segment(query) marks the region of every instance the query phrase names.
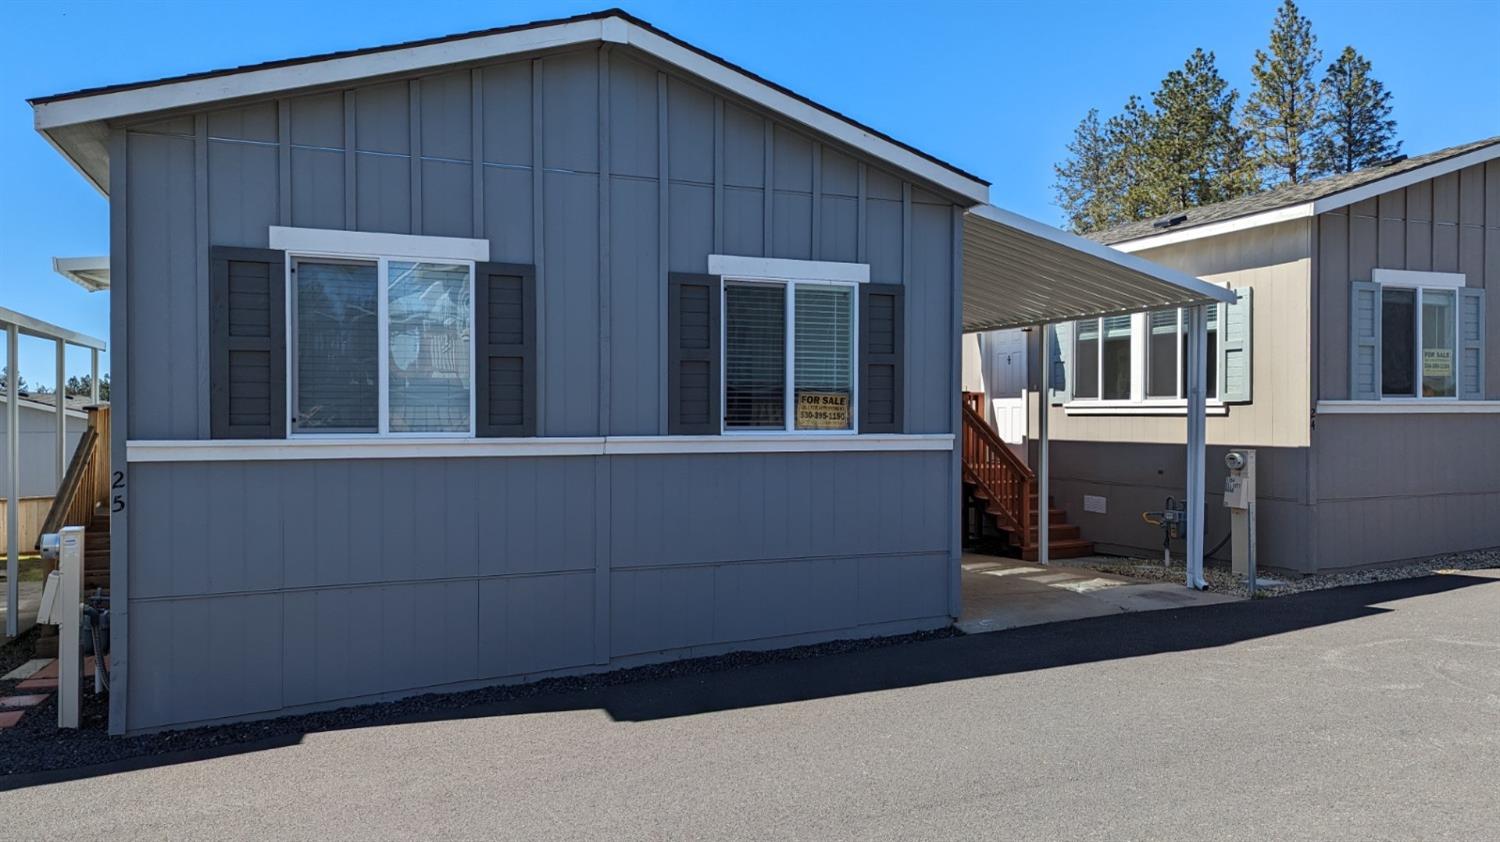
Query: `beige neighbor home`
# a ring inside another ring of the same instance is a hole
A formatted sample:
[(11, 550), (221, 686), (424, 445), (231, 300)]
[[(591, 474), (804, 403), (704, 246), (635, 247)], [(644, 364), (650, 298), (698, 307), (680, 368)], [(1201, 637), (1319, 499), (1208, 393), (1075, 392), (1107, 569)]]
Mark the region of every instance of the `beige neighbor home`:
[[(1257, 450), (1260, 566), (1307, 572), (1368, 565), (1500, 545), (1500, 291), (1500, 191), (1500, 136), (1338, 176), (1098, 232), (1093, 239), (1238, 291), (1239, 303), (1209, 309), (1206, 540), (1211, 548), (1229, 531), (1223, 502), (1224, 454), (1232, 446)], [(1170, 310), (1059, 324), (1052, 342), (1053, 387), (1049, 413), (1052, 496), (1085, 538), (1105, 552), (1160, 553), (1163, 533), (1140, 516), (1182, 496), (1184, 422), (1182, 317)], [(1036, 456), (1036, 443), (1016, 434), (1006, 409), (1019, 398), (1005, 368), (1016, 364), (1014, 335), (981, 334), (965, 344), (965, 389), (987, 391), (996, 425)], [(1035, 331), (1024, 341), (1027, 395), (1042, 381)], [(1028, 426), (1036, 430), (1034, 399)]]

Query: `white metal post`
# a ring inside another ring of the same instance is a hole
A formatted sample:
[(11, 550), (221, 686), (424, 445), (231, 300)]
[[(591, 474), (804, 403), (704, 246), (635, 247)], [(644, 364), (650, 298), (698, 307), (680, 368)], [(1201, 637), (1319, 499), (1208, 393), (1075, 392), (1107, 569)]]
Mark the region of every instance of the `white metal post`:
[(19, 372), (18, 349), (19, 329), (17, 324), (8, 324), (6, 328), (7, 350), (7, 367), (6, 444), (8, 481), (7, 486), (7, 598), (6, 635), (14, 638), (19, 632), (19, 591), (18, 587), (19, 567), (19, 523), (20, 455)]
[(68, 455), (66, 441), (66, 402), (65, 353), (66, 345), (63, 339), (57, 338), (56, 343), (55, 399), (57, 409), (55, 423), (55, 457), (56, 467), (54, 491), (60, 488), (66, 471)]
[(1186, 418), (1187, 422), (1186, 485), (1186, 543), (1185, 562), (1187, 587), (1202, 591), (1207, 585), (1203, 575), (1205, 467), (1206, 361), (1207, 316), (1203, 305), (1188, 308), (1186, 373), (1187, 377), (1187, 396)]
[(1050, 494), (1049, 417), (1053, 370), (1051, 355), (1051, 344), (1053, 340), (1053, 329), (1051, 325), (1043, 324), (1040, 331), (1042, 339), (1042, 352), (1039, 356), (1042, 361), (1043, 373), (1038, 410), (1038, 462), (1037, 469), (1038, 489), (1037, 510), (1038, 532), (1038, 562), (1043, 565), (1050, 564)]
[(80, 526), (68, 526), (59, 531), (59, 593), (56, 599), (54, 619), (59, 622), (58, 657), (58, 728), (77, 728), (79, 724), (81, 657), (80, 641), (81, 633), (82, 576), (84, 544), (84, 528)]
[(90, 403), (95, 404), (99, 403), (100, 396), (99, 373), (99, 352), (97, 348), (91, 348)]

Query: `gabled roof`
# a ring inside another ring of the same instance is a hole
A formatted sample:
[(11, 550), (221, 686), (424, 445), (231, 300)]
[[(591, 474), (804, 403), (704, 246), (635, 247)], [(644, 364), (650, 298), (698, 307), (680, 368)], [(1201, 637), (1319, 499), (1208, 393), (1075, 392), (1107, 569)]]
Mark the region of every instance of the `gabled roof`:
[(99, 87), (31, 99), (37, 129), (102, 192), (108, 192), (107, 121), (148, 113), (272, 95), (293, 90), (351, 83), (362, 79), (399, 74), (595, 42), (626, 44), (742, 97), (807, 128), (832, 137), (876, 159), (977, 204), (988, 201), (988, 182), (681, 40), (621, 10), (611, 9), (578, 16), (528, 23), (378, 47), (262, 63), (134, 83)]
[[(1289, 184), (1246, 197), (1194, 208), (1163, 218), (1135, 221), (1085, 235), (1091, 239), (1131, 251), (1319, 214), (1472, 165), (1500, 157), (1500, 135), (1340, 175), (1332, 176), (1301, 184)], [(1156, 226), (1178, 216), (1187, 216), (1183, 221), (1164, 227)]]

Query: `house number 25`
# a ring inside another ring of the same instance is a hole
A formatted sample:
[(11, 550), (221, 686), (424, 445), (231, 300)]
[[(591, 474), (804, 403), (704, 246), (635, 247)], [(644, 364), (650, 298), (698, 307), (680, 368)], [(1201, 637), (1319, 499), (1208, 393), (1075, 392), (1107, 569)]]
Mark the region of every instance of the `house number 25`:
[(117, 492), (123, 491), (125, 484), (125, 477), (123, 471), (114, 471), (113, 474), (111, 487), (118, 493), (113, 493), (111, 505), (111, 513), (118, 513), (124, 511), (125, 507), (125, 495)]

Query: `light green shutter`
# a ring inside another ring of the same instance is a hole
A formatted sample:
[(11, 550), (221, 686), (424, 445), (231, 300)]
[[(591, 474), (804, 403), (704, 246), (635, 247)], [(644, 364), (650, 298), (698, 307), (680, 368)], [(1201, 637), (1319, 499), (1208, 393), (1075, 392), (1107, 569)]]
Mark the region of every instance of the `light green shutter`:
[(1459, 291), (1459, 361), (1458, 396), (1465, 400), (1482, 400), (1484, 396), (1484, 299), (1485, 289), (1464, 288)]
[(1072, 378), (1071, 363), (1074, 326), (1072, 322), (1064, 322), (1053, 325), (1048, 337), (1044, 338), (1050, 348), (1049, 355), (1050, 364), (1045, 375), (1050, 389), (1052, 404), (1059, 405), (1072, 399)]
[(1224, 305), (1224, 313), (1220, 325), (1219, 349), (1220, 397), (1225, 403), (1234, 402), (1244, 403), (1251, 401), (1252, 371), (1252, 330), (1253, 290), (1248, 287), (1232, 289), (1239, 297), (1235, 303)]
[(1349, 328), (1349, 377), (1350, 400), (1377, 400), (1380, 395), (1380, 321), (1381, 293), (1379, 285), (1368, 282), (1354, 282), (1352, 286)]

